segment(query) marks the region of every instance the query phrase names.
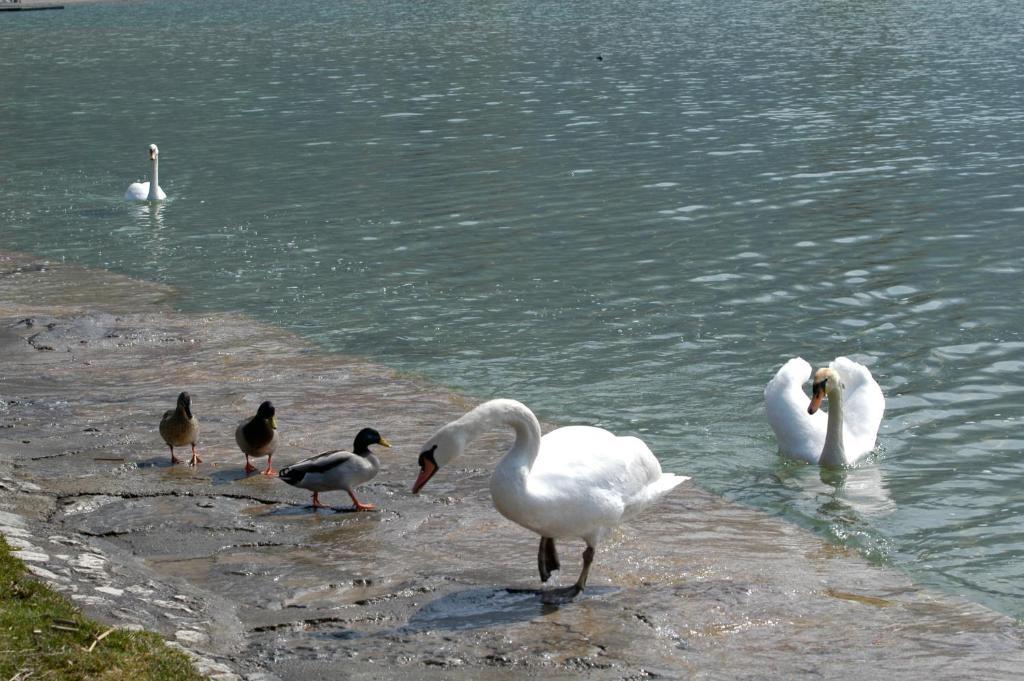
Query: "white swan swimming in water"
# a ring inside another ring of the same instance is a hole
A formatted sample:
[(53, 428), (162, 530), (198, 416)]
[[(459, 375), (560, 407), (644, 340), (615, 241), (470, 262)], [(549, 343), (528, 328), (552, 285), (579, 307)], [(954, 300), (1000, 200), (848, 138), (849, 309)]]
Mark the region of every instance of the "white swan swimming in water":
[(124, 198), (128, 200), (143, 201), (157, 201), (166, 199), (166, 193), (159, 187), (158, 178), (158, 158), (159, 152), (158, 147), (154, 144), (149, 144), (149, 155), (151, 162), (151, 180), (148, 182), (136, 182), (131, 184), (125, 192)]
[(574, 426), (559, 428), (542, 437), (539, 422), (527, 407), (512, 399), (497, 399), (483, 403), (459, 419), (442, 427), (425, 445), (419, 459), (421, 470), (411, 490), (416, 494), (439, 469), (461, 454), (471, 441), (495, 427), (508, 426), (515, 432), (515, 442), (495, 467), (490, 484), (493, 505), (503, 516), (541, 536), (537, 562), (543, 583), (560, 567), (555, 546), (556, 538), (581, 537), (586, 543), (581, 574), (574, 586), (550, 591), (542, 596), (546, 602), (564, 602), (583, 592), (597, 545), (610, 530), (641, 511), (689, 477), (663, 473), (659, 462), (643, 441), (634, 437), (620, 437), (598, 427)]
[[(810, 403), (801, 386), (811, 378), (812, 366), (798, 356), (785, 363), (767, 385), (764, 391), (767, 418), (778, 440), (780, 452), (784, 455), (811, 463), (832, 466), (851, 466), (873, 450), (885, 406), (882, 391), (866, 367), (845, 357), (837, 357), (829, 366), (814, 371)], [(818, 410), (826, 396), (828, 400), (827, 416)]]

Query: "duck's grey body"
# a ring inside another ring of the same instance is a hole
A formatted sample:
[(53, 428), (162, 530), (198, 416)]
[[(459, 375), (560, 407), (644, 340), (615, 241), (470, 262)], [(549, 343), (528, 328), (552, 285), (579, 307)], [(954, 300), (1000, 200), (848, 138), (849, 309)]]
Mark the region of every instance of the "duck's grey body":
[(372, 479), (378, 474), (380, 467), (379, 459), (373, 454), (362, 456), (343, 450), (336, 450), (323, 453), (292, 465), (280, 472), (281, 477), (291, 485), (315, 492), (324, 492), (336, 490), (343, 490), (351, 493), (359, 485)]
[(324, 507), (319, 501), (318, 493), (339, 490), (347, 491), (357, 510), (373, 509), (373, 505), (360, 503), (354, 493), (357, 486), (374, 478), (380, 470), (380, 461), (369, 448), (369, 444), (379, 444), (386, 447), (391, 446), (372, 429), (364, 429), (357, 435), (352, 452), (341, 450), (329, 451), (301, 461), (285, 468), (280, 471), (279, 477), (289, 484), (313, 492), (313, 508)]

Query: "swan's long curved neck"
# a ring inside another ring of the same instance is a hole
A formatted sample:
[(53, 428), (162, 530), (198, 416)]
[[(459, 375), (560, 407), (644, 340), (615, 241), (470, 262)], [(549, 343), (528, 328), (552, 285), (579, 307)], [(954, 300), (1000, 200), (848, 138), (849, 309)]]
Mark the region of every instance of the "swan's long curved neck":
[(147, 198), (149, 200), (159, 200), (158, 191), (159, 191), (158, 176), (158, 158), (154, 157), (152, 160), (152, 166), (151, 179), (149, 187), (149, 192)]
[(825, 465), (840, 466), (846, 464), (843, 436), (842, 392), (841, 389), (828, 392), (828, 415), (826, 436), (821, 456), (820, 463)]
[(512, 400), (492, 400), (474, 409), (457, 422), (467, 443), (497, 426), (504, 425), (512, 428), (515, 433), (515, 440), (512, 446), (496, 467), (494, 477), (507, 483), (522, 488), (539, 452), (541, 433), (540, 425), (533, 413), (523, 405)]

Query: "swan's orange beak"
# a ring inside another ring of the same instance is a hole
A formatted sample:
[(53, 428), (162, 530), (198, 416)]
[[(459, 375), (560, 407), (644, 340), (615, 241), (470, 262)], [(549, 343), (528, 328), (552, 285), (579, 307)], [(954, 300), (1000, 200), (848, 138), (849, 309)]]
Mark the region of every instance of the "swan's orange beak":
[(436, 472), (438, 468), (434, 462), (429, 458), (424, 457), (421, 463), (421, 470), (412, 487), (412, 491), (414, 494), (419, 492), (420, 490)]
[(808, 414), (814, 414), (819, 409), (826, 394), (825, 385), (825, 380), (819, 383), (815, 383), (812, 387), (812, 398), (807, 410)]

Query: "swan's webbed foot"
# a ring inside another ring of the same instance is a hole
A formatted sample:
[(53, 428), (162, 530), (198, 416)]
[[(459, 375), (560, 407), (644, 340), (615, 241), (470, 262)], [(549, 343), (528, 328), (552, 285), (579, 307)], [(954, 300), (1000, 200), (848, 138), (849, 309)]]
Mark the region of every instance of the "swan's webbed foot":
[(548, 537), (541, 537), (538, 553), (538, 565), (540, 576), (542, 583), (549, 580), (551, 573), (560, 569), (560, 564), (557, 555), (554, 538)]
[(577, 583), (572, 586), (542, 591), (540, 595), (542, 603), (550, 605), (558, 605), (565, 604), (570, 602), (584, 590)]
[[(596, 552), (594, 548), (588, 545), (583, 554), (583, 568), (577, 581), (573, 586), (546, 591), (541, 593), (541, 602), (547, 604), (562, 604), (570, 602), (584, 590), (590, 568)], [(554, 544), (553, 539), (550, 539), (552, 550), (554, 550)]]

